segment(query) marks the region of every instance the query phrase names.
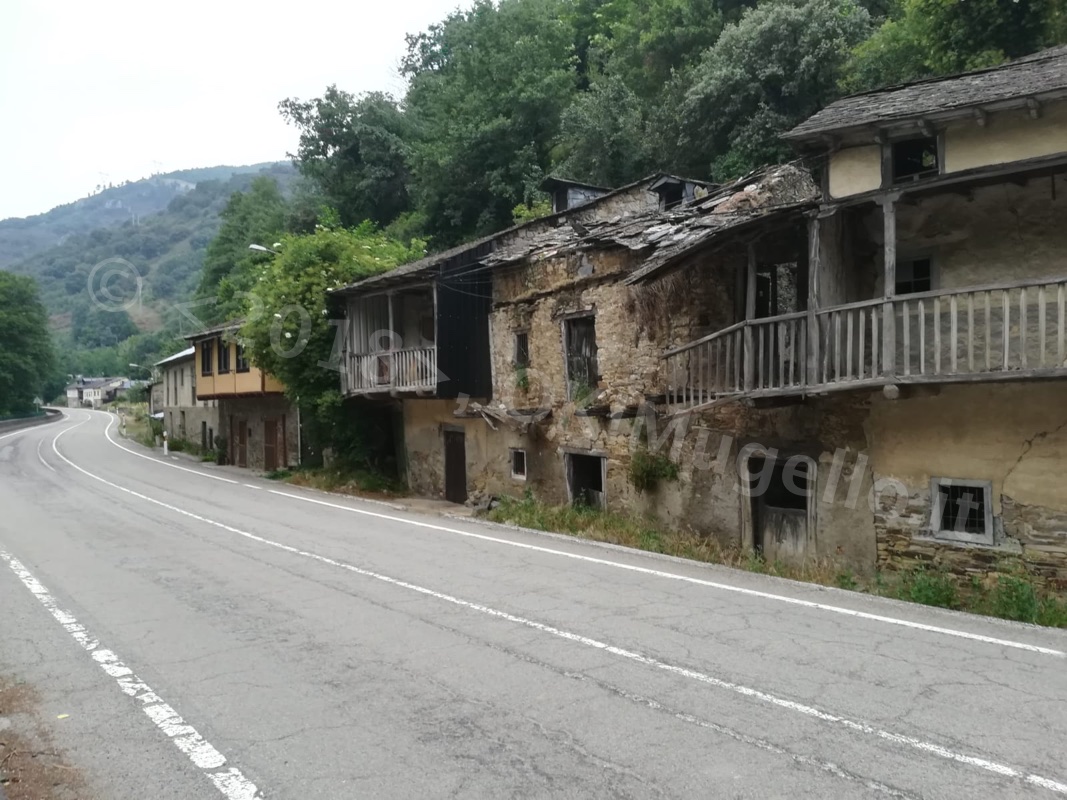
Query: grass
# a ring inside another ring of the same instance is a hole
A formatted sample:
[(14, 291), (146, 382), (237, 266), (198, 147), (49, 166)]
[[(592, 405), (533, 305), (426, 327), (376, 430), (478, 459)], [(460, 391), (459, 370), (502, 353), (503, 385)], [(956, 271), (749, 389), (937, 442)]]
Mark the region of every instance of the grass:
[(282, 470), (271, 473), (267, 477), (288, 482), (294, 485), (344, 494), (390, 498), (400, 497), (406, 495), (406, 489), (400, 481), (370, 470), (350, 469), (338, 467), (325, 467), (309, 469)]
[(964, 578), (936, 566), (922, 567), (905, 571), (881, 571), (871, 580), (865, 580), (828, 560), (814, 561), (799, 566), (767, 561), (752, 551), (724, 548), (714, 539), (693, 534), (664, 530), (651, 519), (574, 506), (552, 506), (541, 503), (528, 490), (522, 499), (505, 498), (485, 516), (492, 521), (551, 532), (709, 563), (718, 564), (753, 572), (903, 600), (920, 604), (964, 611), (1050, 627), (1067, 627), (1067, 601), (1039, 588), (1015, 565), (1005, 564), (1006, 572), (990, 582)]

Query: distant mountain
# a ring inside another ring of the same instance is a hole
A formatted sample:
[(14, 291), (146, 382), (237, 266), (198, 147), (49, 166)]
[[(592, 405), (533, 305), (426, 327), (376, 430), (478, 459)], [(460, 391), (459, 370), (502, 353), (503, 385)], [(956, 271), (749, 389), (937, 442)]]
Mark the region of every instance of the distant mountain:
[(257, 174), (276, 167), (272, 162), (246, 166), (223, 166), (177, 171), (106, 188), (91, 196), (55, 208), (45, 213), (29, 217), (0, 220), (0, 270), (26, 260), (48, 248), (63, 244), (69, 236), (138, 221), (165, 210), (174, 199), (189, 193), (199, 184), (207, 181), (226, 182), (238, 175)]
[[(0, 267), (13, 272), (35, 277), (55, 331), (70, 335), (69, 342), (75, 347), (105, 347), (117, 344), (136, 331), (155, 332), (165, 327), (165, 321), (176, 322), (175, 304), (191, 298), (197, 285), (206, 247), (219, 229), (219, 215), (233, 193), (247, 190), (254, 180), (262, 175), (275, 179), (285, 195), (298, 175), (290, 162), (247, 167), (220, 167), (171, 173), (114, 188), (30, 219), (0, 221)], [(23, 251), (37, 249), (28, 258), (10, 259), (15, 240)], [(119, 307), (127, 313), (114, 313)]]

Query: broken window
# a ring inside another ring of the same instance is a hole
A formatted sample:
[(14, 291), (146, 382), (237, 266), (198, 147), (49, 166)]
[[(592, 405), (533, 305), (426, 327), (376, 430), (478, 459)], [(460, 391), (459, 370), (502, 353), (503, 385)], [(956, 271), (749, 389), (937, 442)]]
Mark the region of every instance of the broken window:
[(516, 367), (520, 368), (524, 368), (528, 367), (530, 363), (529, 346), (529, 335), (527, 331), (519, 331), (514, 334), (514, 362)]
[(992, 498), (991, 482), (941, 478), (934, 478), (933, 483), (933, 503), (931, 527), (938, 538), (981, 544), (993, 545)]
[(892, 144), (892, 183), (906, 182), (939, 174), (938, 142), (937, 136), (903, 140)]
[(511, 473), (513, 478), (519, 480), (525, 480), (527, 475), (526, 452), (521, 449), (511, 449)]
[(599, 380), (595, 326), (595, 319), (592, 315), (566, 320), (564, 324), (567, 379), (571, 399), (580, 400), (585, 398), (597, 387)]
[(927, 258), (897, 263), (895, 294), (900, 295), (932, 291), (933, 287), (931, 259)]
[(575, 506), (601, 509), (605, 508), (604, 481), (605, 459), (598, 456), (570, 453), (566, 455), (568, 483), (572, 500)]

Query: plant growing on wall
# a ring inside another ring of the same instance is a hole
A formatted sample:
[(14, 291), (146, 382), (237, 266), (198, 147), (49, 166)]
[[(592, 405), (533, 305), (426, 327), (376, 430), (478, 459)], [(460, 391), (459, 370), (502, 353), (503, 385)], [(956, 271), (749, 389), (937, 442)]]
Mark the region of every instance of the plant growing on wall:
[(642, 492), (656, 490), (661, 480), (676, 481), (679, 475), (678, 465), (667, 457), (659, 453), (653, 454), (644, 448), (635, 452), (631, 458), (629, 476), (630, 481), (635, 488)]
[(520, 366), (516, 368), (516, 387), (525, 392), (529, 390), (530, 384), (528, 372), (527, 368), (524, 366)]

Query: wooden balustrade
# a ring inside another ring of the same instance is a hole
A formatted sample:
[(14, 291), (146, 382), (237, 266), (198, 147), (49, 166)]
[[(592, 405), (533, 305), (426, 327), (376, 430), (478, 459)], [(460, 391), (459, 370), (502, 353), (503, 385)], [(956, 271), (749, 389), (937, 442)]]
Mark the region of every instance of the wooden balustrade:
[(860, 384), (1013, 379), (1067, 372), (1067, 278), (1055, 278), (881, 298), (818, 310), (742, 322), (665, 353), (668, 403), (673, 414), (708, 406), (725, 398), (813, 393)]
[(435, 347), (424, 347), (364, 354), (349, 354), (346, 365), (345, 386), (349, 394), (362, 394), (378, 392), (415, 391), (435, 390), (437, 386), (437, 352)]

